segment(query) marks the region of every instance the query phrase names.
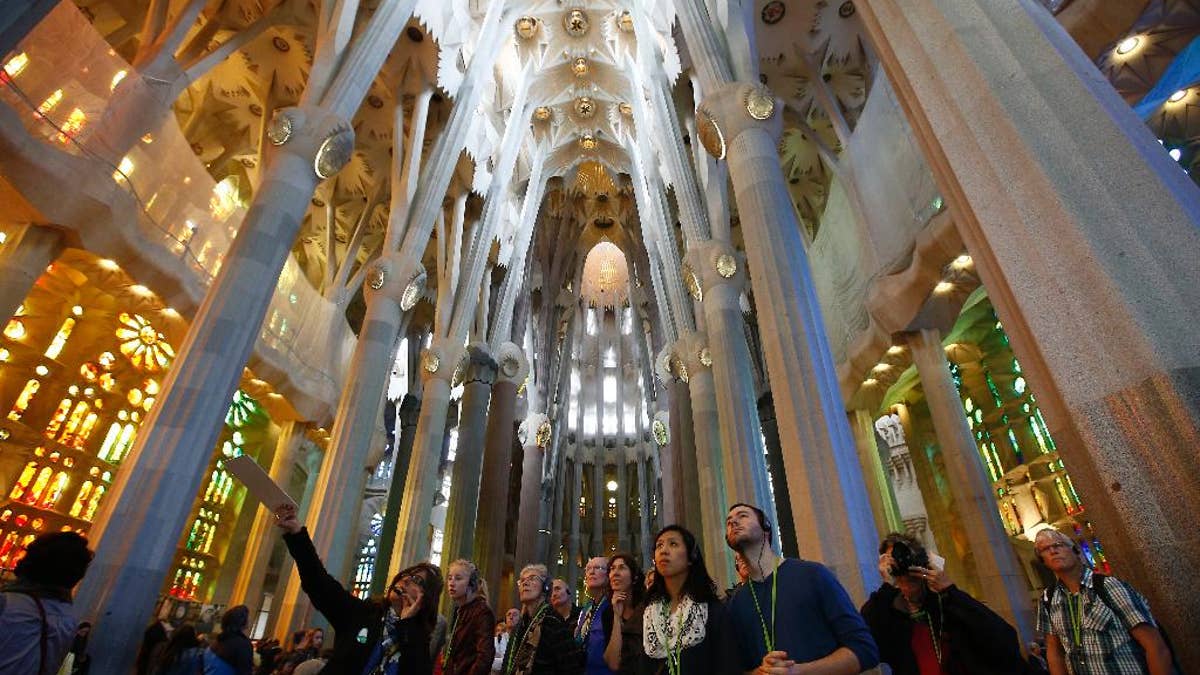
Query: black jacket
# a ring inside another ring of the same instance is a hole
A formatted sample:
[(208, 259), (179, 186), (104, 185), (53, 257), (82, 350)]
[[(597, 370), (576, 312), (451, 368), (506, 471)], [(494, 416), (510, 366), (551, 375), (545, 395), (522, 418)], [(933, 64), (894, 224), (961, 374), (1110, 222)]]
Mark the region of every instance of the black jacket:
[[(1016, 632), (1003, 618), (954, 585), (941, 594), (941, 602), (933, 592), (928, 593), (924, 606), (935, 629), (940, 629), (947, 645), (944, 661), (946, 672), (974, 675), (1012, 675), (1025, 672), (1026, 666), (1021, 656)], [(881, 662), (886, 662), (892, 667), (894, 675), (918, 675), (918, 668), (911, 646), (913, 621), (906, 612), (896, 606), (900, 592), (898, 588), (889, 584), (884, 584), (868, 598), (861, 612), (879, 648)]]
[[(529, 675), (579, 675), (584, 672), (585, 654), (581, 646), (574, 640), (573, 627), (567, 625), (557, 613), (548, 611), (541, 624), (541, 635)], [(507, 650), (518, 649), (525, 635), (530, 617), (522, 613), (520, 620), (512, 632)], [(506, 653), (505, 667), (507, 667), (509, 654)]]
[[(302, 528), (297, 534), (283, 534), (283, 539), (296, 565), (304, 590), (315, 608), (326, 618), (335, 632), (335, 642), (332, 656), (321, 672), (326, 675), (356, 675), (362, 672), (373, 649), (382, 639), (383, 619), (389, 606), (383, 599), (363, 600), (355, 597), (325, 570), (306, 528)], [(429, 652), (430, 632), (414, 618), (398, 622), (402, 661), (401, 671), (407, 675), (429, 675), (433, 670)], [(358, 639), (365, 629), (365, 642)]]

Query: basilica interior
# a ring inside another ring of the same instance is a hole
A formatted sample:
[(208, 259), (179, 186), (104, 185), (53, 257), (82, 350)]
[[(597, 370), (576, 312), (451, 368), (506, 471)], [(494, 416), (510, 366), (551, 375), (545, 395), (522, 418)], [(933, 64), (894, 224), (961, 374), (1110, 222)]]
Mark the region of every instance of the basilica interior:
[[(859, 604), (879, 582), (875, 546), (886, 532), (906, 531), (942, 557), (952, 578), (1032, 639), (1034, 600), (1052, 577), (1034, 561), (1032, 538), (1046, 527), (1068, 533), (1094, 568), (1134, 580), (1174, 636), (1200, 621), (1200, 539), (1191, 523), (1200, 495), (1200, 337), (1190, 319), (1200, 308), (1200, 114), (1200, 4), (1192, 0), (448, 0), (16, 0), (0, 11), (0, 582), (40, 532), (83, 532), (98, 554), (75, 599), (108, 645), (111, 673), (127, 663), (152, 616), (210, 622), (223, 606), (249, 605), (255, 639), (318, 623), (267, 511), (224, 466), (248, 455), (294, 498), (330, 572), (361, 596), (381, 593), (395, 570), (417, 561), (476, 560), (499, 612), (515, 603), (514, 573), (537, 561), (578, 589), (587, 558), (626, 550), (648, 560), (655, 531), (674, 522), (695, 530), (719, 585), (737, 580), (722, 529), (731, 503), (757, 503), (772, 517), (781, 553), (827, 564)], [(1200, 664), (1200, 645), (1175, 645), (1184, 662)]]

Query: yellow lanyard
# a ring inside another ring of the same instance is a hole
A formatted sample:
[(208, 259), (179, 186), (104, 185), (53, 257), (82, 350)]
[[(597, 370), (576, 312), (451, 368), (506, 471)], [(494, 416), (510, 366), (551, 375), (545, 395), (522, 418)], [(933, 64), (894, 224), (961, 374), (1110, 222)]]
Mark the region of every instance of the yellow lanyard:
[(1083, 604), (1082, 593), (1076, 594), (1068, 594), (1066, 599), (1072, 630), (1073, 644), (1077, 647), (1081, 646), (1081, 630), (1083, 614)]

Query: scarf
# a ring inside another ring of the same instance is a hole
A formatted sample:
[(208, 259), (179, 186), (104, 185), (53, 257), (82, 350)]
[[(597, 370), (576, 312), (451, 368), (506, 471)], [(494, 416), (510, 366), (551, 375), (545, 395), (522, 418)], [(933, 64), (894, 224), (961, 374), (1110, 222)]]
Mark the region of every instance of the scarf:
[(383, 625), (382, 638), (372, 651), (361, 675), (398, 675), (401, 655), (397, 638), (399, 617), (390, 606), (382, 619)]
[[(524, 675), (532, 671), (535, 655), (540, 642), (542, 623), (549, 610), (549, 604), (543, 603), (531, 618), (528, 624), (519, 636), (510, 636), (508, 647), (511, 657), (507, 664), (504, 675)], [(510, 653), (515, 649), (515, 653)]]
[(665, 598), (647, 605), (643, 615), (644, 625), (643, 645), (646, 655), (653, 659), (666, 659), (669, 652), (689, 648), (701, 643), (705, 637), (705, 627), (708, 617), (708, 606), (704, 603), (695, 603), (689, 596), (683, 596), (674, 613), (668, 614), (669, 600)]

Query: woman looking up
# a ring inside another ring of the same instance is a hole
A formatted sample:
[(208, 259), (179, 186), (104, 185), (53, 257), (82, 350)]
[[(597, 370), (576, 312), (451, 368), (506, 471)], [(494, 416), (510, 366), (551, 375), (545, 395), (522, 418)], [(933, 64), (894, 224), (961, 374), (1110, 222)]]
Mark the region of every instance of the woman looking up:
[(495, 645), (493, 639), (494, 613), (487, 602), (485, 586), (475, 565), (467, 560), (460, 559), (451, 563), (447, 569), (447, 592), (453, 604), (444, 647), (439, 653), (434, 672), (446, 675), (488, 675), (493, 664)]
[(618, 553), (611, 558), (609, 564), (609, 583), (611, 590), (611, 603), (613, 611), (613, 624), (612, 631), (604, 656), (607, 666), (619, 675), (631, 675), (638, 672), (644, 657), (643, 640), (643, 622), (645, 587), (643, 573), (635, 558), (630, 553)]
[(325, 570), (306, 528), (299, 523), (294, 505), (286, 504), (275, 509), (277, 524), (284, 532), (283, 539), (295, 562), (304, 590), (317, 610), (328, 620), (335, 632), (335, 647), (324, 671), (349, 675), (431, 675), (432, 665), (429, 650), (430, 637), (436, 621), (436, 600), (443, 589), (439, 569), (427, 563), (421, 563), (403, 570), (394, 577), (384, 598), (365, 600), (355, 597)]
[(717, 598), (715, 585), (708, 573), (698, 544), (691, 532), (678, 525), (668, 525), (657, 534), (654, 545), (655, 579), (649, 590), (643, 617), (644, 629), (644, 647), (649, 667), (647, 672), (657, 675), (725, 675), (742, 672), (737, 660), (732, 625), (725, 607)]

